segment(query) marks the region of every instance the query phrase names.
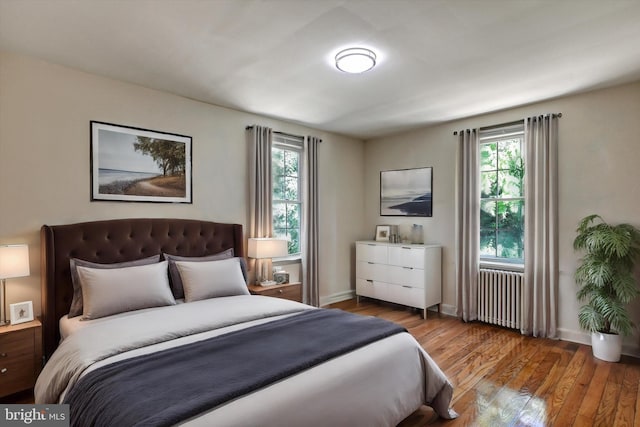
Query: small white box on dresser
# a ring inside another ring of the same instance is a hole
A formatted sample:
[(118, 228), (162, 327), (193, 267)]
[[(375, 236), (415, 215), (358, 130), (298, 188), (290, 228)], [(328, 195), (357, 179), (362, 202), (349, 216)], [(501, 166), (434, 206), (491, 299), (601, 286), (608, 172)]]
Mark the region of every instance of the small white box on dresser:
[(401, 244), (372, 241), (357, 241), (356, 246), (356, 296), (364, 296), (417, 308), (422, 310), (422, 314), (426, 319), (426, 309), (430, 307), (441, 303), (441, 245)]

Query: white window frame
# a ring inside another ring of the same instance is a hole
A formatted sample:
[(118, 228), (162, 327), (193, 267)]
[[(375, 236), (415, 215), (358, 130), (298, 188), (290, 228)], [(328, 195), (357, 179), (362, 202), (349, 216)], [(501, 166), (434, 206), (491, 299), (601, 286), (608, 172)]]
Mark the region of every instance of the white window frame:
[[(524, 121), (482, 129), (480, 129), (479, 138), (480, 145), (495, 143), (518, 136), (522, 139), (521, 150), (521, 155), (524, 160)], [(480, 254), (480, 266), (484, 268), (501, 269), (515, 271), (523, 271), (524, 267), (524, 258), (506, 258), (494, 256), (489, 256)], [(499, 197), (483, 198), (480, 193), (479, 204), (484, 201), (510, 201), (521, 200), (526, 205), (526, 197), (525, 190), (523, 187), (523, 193), (521, 197)], [(480, 183), (483, 171), (481, 167), (478, 168), (478, 179)], [(525, 236), (523, 231), (523, 244)]]
[(304, 232), (303, 224), (304, 212), (304, 155), (304, 137), (295, 136), (277, 132), (274, 132), (272, 139), (272, 149), (279, 149), (298, 153), (299, 158), (299, 162), (297, 182), (298, 186), (297, 192), (298, 196), (298, 200), (294, 201), (286, 200), (278, 200), (273, 198), (274, 195), (272, 191), (272, 212), (274, 212), (276, 204), (297, 204), (299, 207), (300, 217), (298, 235), (299, 240), (298, 245), (300, 252), (290, 254), (284, 257), (273, 258), (275, 262), (301, 259), (302, 255), (303, 232)]

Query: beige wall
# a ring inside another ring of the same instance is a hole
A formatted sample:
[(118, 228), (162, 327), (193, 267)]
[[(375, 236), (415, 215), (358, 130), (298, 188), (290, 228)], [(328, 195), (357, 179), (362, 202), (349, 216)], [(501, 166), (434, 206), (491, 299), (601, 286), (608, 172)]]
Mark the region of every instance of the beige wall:
[[(40, 276), (39, 229), (42, 224), (58, 224), (125, 217), (164, 217), (191, 218), (247, 224), (247, 155), (244, 126), (255, 124), (268, 125), (280, 131), (301, 135), (314, 135), (323, 139), (320, 150), (320, 230), (322, 237), (320, 244), (320, 294), (323, 300), (331, 300), (335, 294), (350, 289), (351, 267), (349, 253), (352, 243), (364, 230), (361, 215), (363, 208), (364, 146), (362, 141), (216, 106), (70, 69), (33, 58), (0, 51), (0, 244), (27, 242), (30, 247), (31, 277), (8, 280), (8, 303), (32, 299), (36, 312), (40, 312)], [(184, 205), (142, 203), (90, 202), (89, 147), (89, 123), (95, 120), (187, 135), (193, 138), (193, 205)]]
[[(584, 341), (585, 335), (580, 332), (577, 320), (578, 303), (575, 297), (576, 288), (573, 279), (579, 256), (571, 248), (578, 220), (589, 214), (598, 213), (611, 223), (628, 222), (640, 227), (640, 82), (636, 83), (535, 104), (520, 108), (475, 117), (413, 131), (400, 135), (367, 141), (365, 148), (365, 213), (367, 232), (372, 231), (376, 224), (404, 224), (419, 223), (424, 225), (426, 241), (443, 245), (443, 300), (449, 311), (455, 307), (454, 246), (455, 137), (453, 131), (465, 128), (486, 126), (513, 121), (528, 116), (551, 112), (561, 112), (559, 131), (560, 193), (559, 220), (560, 224), (559, 246), (560, 256), (559, 325), (561, 336), (569, 340)], [(379, 174), (381, 170), (416, 167), (434, 166), (434, 216), (430, 218), (408, 220), (379, 216)], [(626, 340), (626, 351), (638, 354), (640, 339), (637, 335)], [(640, 324), (640, 302), (636, 301), (632, 309), (636, 322)]]

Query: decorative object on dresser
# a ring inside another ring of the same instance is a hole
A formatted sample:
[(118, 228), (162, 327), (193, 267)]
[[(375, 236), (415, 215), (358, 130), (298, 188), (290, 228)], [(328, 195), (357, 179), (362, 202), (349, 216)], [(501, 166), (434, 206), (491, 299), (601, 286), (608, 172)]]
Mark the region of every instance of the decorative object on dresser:
[(299, 302), (302, 302), (302, 287), (301, 283), (288, 283), (286, 284), (278, 284), (270, 286), (250, 285), (249, 290), (251, 294), (256, 295), (268, 296), (286, 299)]
[(288, 273), (284, 271), (273, 272), (273, 277), (274, 281), (278, 284), (288, 284), (289, 282), (289, 273)]
[(288, 255), (288, 242), (286, 239), (272, 238), (248, 238), (248, 257), (258, 260), (256, 264), (256, 282), (262, 286), (268, 286), (275, 285), (276, 281), (270, 280), (268, 272), (270, 270), (269, 265), (272, 258), (280, 257)]
[(426, 319), (426, 309), (430, 307), (441, 303), (441, 247), (437, 245), (417, 245), (397, 244), (367, 241), (357, 241), (356, 246), (356, 293), (358, 297), (363, 296), (404, 305), (420, 309)]
[(1, 299), (0, 304), (0, 326), (7, 325), (7, 311), (6, 288), (6, 279), (12, 278), (25, 277), (30, 275), (28, 245), (24, 244), (18, 244), (14, 245), (4, 245), (0, 246), (0, 295)]
[(192, 203), (192, 180), (191, 151), (192, 137), (100, 122), (91, 121), (91, 200), (147, 202)]
[(34, 320), (33, 306), (32, 301), (24, 301), (26, 302), (21, 302), (10, 305), (10, 310), (11, 324), (14, 325), (27, 322)]
[(39, 319), (28, 322), (10, 326), (0, 329), (0, 397), (7, 396), (33, 387), (42, 366), (42, 328)]
[(383, 171), (380, 172), (380, 216), (399, 216), (432, 217), (432, 167), (421, 168)]

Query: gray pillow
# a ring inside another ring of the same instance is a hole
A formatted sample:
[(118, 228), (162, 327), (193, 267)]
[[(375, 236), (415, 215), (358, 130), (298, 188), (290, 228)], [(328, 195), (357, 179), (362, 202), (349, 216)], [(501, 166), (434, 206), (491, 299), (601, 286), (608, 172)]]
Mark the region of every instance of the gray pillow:
[(203, 262), (198, 262), (176, 261), (176, 265), (180, 273), (185, 293), (185, 302), (189, 302), (212, 298), (239, 295), (250, 295), (241, 270), (241, 258), (236, 257), (228, 259)]
[(83, 314), (83, 298), (81, 285), (77, 270), (78, 266), (100, 269), (108, 269), (128, 267), (145, 265), (157, 263), (160, 261), (160, 255), (155, 255), (150, 257), (137, 260), (110, 264), (103, 264), (91, 262), (75, 258), (70, 259), (70, 266), (73, 289), (73, 294), (72, 301), (68, 316), (70, 318), (79, 316)]
[(119, 313), (153, 307), (172, 305), (176, 303), (169, 287), (167, 272), (167, 261), (139, 266), (109, 269), (82, 267), (77, 267), (78, 274), (83, 292), (83, 320), (95, 319)]
[[(176, 299), (181, 299), (185, 297), (183, 283), (177, 267), (175, 263), (176, 261), (199, 262), (203, 262), (227, 259), (234, 257), (234, 249), (231, 248), (213, 255), (211, 255), (200, 257), (190, 257), (180, 256), (163, 253), (162, 255), (169, 263), (169, 274), (170, 282), (173, 294)], [(247, 279), (247, 270), (246, 263), (242, 257), (241, 260), (241, 269), (246, 283)]]

